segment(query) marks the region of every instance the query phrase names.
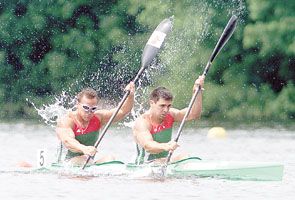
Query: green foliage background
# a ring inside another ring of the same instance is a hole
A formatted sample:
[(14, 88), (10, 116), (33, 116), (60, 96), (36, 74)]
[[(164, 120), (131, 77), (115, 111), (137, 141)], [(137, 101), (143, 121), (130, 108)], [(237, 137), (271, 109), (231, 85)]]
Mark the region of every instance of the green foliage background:
[(287, 121), (294, 122), (295, 112), (295, 13), (295, 2), (291, 0), (280, 1), (274, 0), (206, 0), (197, 1), (189, 0), (178, 1), (174, 0), (149, 1), (129, 0), (75, 0), (71, 1), (61, 0), (23, 0), (19, 1), (9, 0), (0, 2), (0, 119), (19, 118), (28, 119), (37, 118), (37, 113), (27, 99), (39, 105), (50, 102), (64, 91), (74, 93), (86, 86), (94, 87), (103, 98), (118, 100), (122, 92), (121, 88), (136, 74), (139, 67), (142, 50), (151, 33), (161, 20), (174, 15), (174, 27), (157, 61), (160, 69), (151, 69), (152, 78), (144, 77), (143, 87), (152, 88), (159, 85), (168, 86), (175, 95), (174, 107), (185, 107), (191, 97), (193, 81), (201, 74), (209, 56), (231, 15), (236, 14), (240, 19), (236, 32), (217, 58), (212, 67), (206, 80), (203, 115), (204, 119), (235, 120)]

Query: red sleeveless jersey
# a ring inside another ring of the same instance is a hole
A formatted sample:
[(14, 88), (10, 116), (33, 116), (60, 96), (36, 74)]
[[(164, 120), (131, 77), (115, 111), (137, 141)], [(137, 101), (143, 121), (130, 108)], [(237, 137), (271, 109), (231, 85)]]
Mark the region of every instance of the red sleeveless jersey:
[(87, 127), (85, 128), (83, 128), (79, 126), (75, 123), (74, 126), (73, 131), (76, 137), (77, 136), (82, 135), (96, 131), (97, 131), (101, 128), (101, 124), (100, 121), (97, 116), (94, 115), (90, 120), (90, 121)]
[(150, 131), (151, 134), (154, 134), (162, 131), (166, 129), (172, 128), (174, 122), (174, 118), (173, 117), (169, 112), (165, 117), (162, 123), (158, 125), (152, 125), (152, 127)]

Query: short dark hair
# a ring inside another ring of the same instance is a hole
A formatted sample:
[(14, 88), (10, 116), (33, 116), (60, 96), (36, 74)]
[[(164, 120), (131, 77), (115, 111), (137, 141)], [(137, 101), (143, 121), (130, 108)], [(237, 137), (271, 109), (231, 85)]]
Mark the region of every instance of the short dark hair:
[(150, 100), (154, 100), (152, 101), (156, 102), (161, 98), (168, 101), (173, 100), (173, 96), (172, 93), (166, 88), (161, 86), (159, 87), (158, 87), (151, 92), (150, 96)]
[(90, 88), (85, 88), (77, 94), (77, 99), (79, 103), (84, 96), (90, 99), (96, 98), (98, 101), (98, 96), (96, 91), (94, 89)]

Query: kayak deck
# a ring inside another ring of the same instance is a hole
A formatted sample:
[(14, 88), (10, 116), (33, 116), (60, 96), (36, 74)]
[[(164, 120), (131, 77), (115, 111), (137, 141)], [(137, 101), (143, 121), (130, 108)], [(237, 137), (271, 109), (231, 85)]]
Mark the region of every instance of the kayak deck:
[(201, 161), (194, 159), (188, 159), (181, 162), (173, 164), (171, 171), (173, 175), (189, 176), (208, 177), (214, 177), (226, 179), (237, 180), (246, 180), (269, 181), (281, 181), (283, 176), (283, 172), (284, 166), (280, 164), (274, 163), (269, 163), (247, 162), (240, 162), (218, 161), (219, 162), (211, 161)]
[[(235, 180), (271, 181), (282, 181), (284, 167), (282, 164), (272, 163), (244, 162), (216, 161), (204, 161), (197, 157), (189, 157), (191, 158), (184, 159), (168, 165), (166, 172), (166, 177), (189, 177), (208, 177)], [(31, 169), (13, 170), (9, 170), (6, 172), (39, 173), (54, 173), (70, 175), (89, 176), (105, 176), (103, 175), (112, 176), (123, 175), (137, 177), (143, 177), (152, 176), (161, 171), (162, 165), (151, 163), (139, 165), (131, 163), (126, 164), (123, 162), (118, 160), (97, 164), (88, 165), (83, 171), (80, 166), (71, 166), (64, 164), (53, 163), (47, 167)]]

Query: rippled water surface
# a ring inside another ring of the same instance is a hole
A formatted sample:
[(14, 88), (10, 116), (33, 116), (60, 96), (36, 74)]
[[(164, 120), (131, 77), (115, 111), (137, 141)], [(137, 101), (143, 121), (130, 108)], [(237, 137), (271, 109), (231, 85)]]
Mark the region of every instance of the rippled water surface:
[[(0, 161), (0, 199), (39, 199), (47, 200), (56, 199), (154, 199), (253, 199), (295, 199), (295, 134), (294, 130), (264, 128), (258, 129), (241, 129), (227, 130), (229, 138), (209, 140), (206, 136), (208, 129), (185, 129), (180, 142), (181, 150), (200, 157), (204, 160), (250, 161), (279, 162), (285, 165), (283, 180), (274, 182), (234, 181), (209, 178), (169, 178), (164, 181), (160, 181), (149, 178), (144, 179), (127, 176), (100, 176), (96, 177), (74, 176), (51, 173), (20, 173), (12, 172), (17, 162), (24, 160), (34, 164), (36, 163), (38, 149), (47, 149), (47, 160), (53, 163), (56, 159), (56, 150), (58, 143), (52, 128), (38, 125), (16, 124), (17, 125), (0, 124), (0, 138), (1, 142)], [(101, 143), (99, 153), (106, 154), (113, 154), (122, 161), (127, 162), (131, 161), (136, 149), (132, 140), (131, 130), (126, 128), (120, 129), (112, 128)]]

